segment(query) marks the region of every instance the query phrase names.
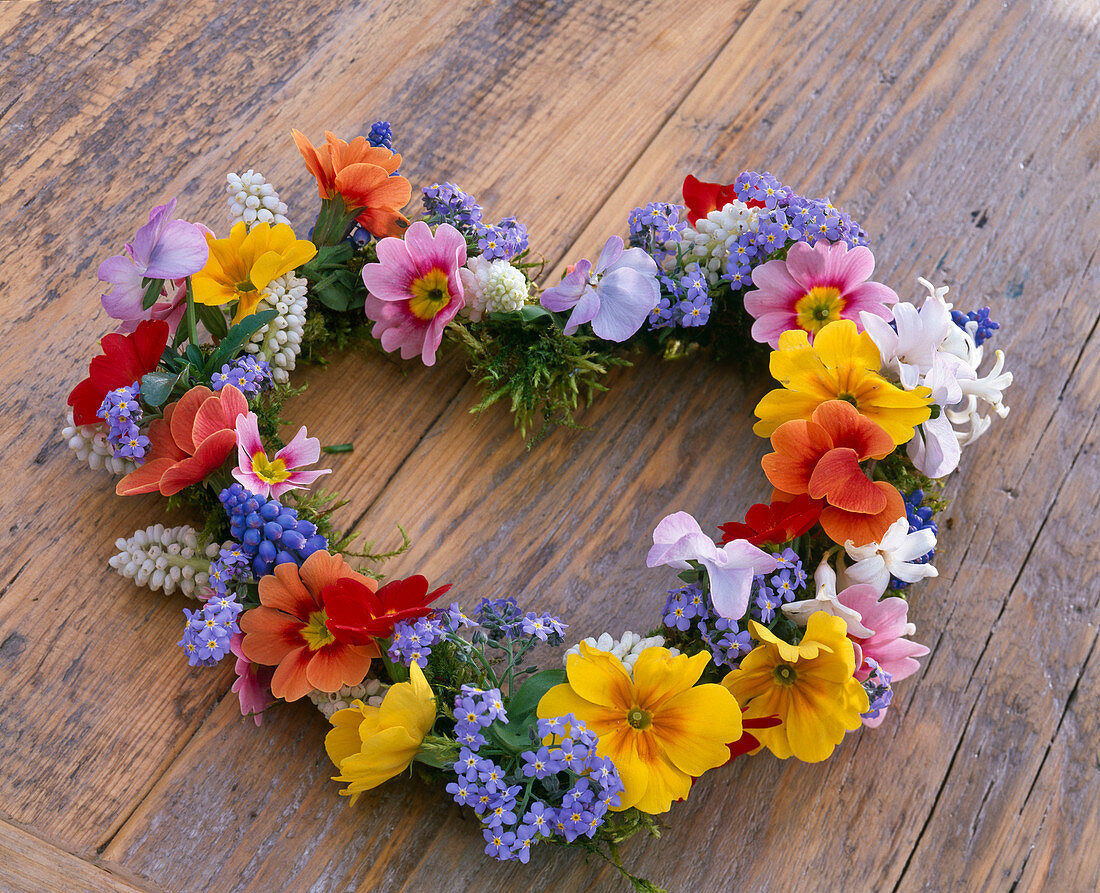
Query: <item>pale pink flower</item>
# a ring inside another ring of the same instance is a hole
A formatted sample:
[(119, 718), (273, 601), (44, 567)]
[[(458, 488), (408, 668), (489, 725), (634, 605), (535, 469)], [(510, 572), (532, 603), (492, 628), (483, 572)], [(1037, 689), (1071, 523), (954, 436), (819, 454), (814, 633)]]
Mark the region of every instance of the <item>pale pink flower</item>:
[(300, 471), (291, 470), (316, 463), (320, 457), (320, 444), (318, 439), (308, 437), (306, 428), (302, 425), (292, 440), (269, 460), (258, 432), (258, 420), (255, 412), (239, 415), (235, 422), (238, 450), (238, 466), (232, 470), (232, 475), (246, 489), (257, 495), (276, 499), (291, 489), (306, 488), (322, 475), (330, 473), (331, 469)]
[(647, 567), (665, 565), (682, 570), (691, 568), (689, 561), (695, 560), (706, 569), (714, 608), (719, 615), (732, 619), (740, 619), (747, 610), (753, 576), (774, 572), (777, 566), (775, 557), (742, 539), (731, 541), (721, 548), (705, 534), (694, 517), (685, 512), (678, 512), (665, 517), (657, 526), (653, 533), (653, 546), (647, 555)]
[(374, 323), (372, 334), (387, 352), (399, 349), (403, 358), (408, 359), (419, 353), (426, 366), (434, 364), (445, 327), (466, 303), (459, 271), (466, 262), (466, 240), (451, 224), (440, 224), (434, 234), (426, 223), (418, 221), (408, 227), (403, 238), (389, 237), (379, 240), (377, 248), (379, 262), (365, 265), (362, 271), (363, 282), (368, 290), (364, 308), (366, 314)]
[(894, 597), (881, 599), (873, 586), (858, 583), (837, 594), (841, 603), (860, 614), (863, 624), (874, 631), (871, 636), (852, 638), (857, 648), (857, 660), (863, 660), (857, 665), (856, 678), (862, 681), (870, 675), (871, 668), (865, 661), (870, 657), (890, 674), (894, 683), (906, 678), (920, 668), (916, 658), (929, 654), (929, 648), (904, 637), (914, 635), (916, 627), (907, 621), (908, 604), (905, 599)]
[(245, 657), (241, 648), (242, 633), (238, 632), (233, 635), (230, 644), (231, 651), (236, 657), (235, 671), (237, 678), (230, 690), (238, 694), (242, 716), (253, 716), (258, 727), (262, 724), (262, 714), (275, 700), (270, 690), (270, 682), (276, 668), (255, 664)]
[(777, 349), (780, 336), (785, 330), (798, 329), (807, 331), (811, 342), (818, 331), (828, 323), (841, 319), (851, 319), (862, 332), (861, 310), (889, 321), (891, 315), (888, 306), (897, 302), (898, 295), (888, 286), (868, 280), (874, 269), (874, 259), (870, 250), (863, 246), (849, 248), (846, 244), (820, 241), (811, 246), (801, 242), (792, 245), (785, 260), (773, 260), (756, 267), (752, 273), (752, 282), (757, 288), (744, 294), (744, 307), (755, 319), (751, 332), (753, 338)]

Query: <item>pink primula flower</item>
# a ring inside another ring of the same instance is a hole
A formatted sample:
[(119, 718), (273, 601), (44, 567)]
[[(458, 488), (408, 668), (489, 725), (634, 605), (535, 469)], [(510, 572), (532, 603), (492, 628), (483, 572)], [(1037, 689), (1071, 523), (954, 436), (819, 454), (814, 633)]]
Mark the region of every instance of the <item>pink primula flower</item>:
[[(120, 332), (132, 332), (142, 320), (166, 320), (171, 332), (175, 331), (186, 309), (186, 277), (203, 268), (208, 258), (208, 247), (203, 226), (172, 218), (176, 204), (176, 198), (154, 209), (149, 214), (149, 222), (138, 230), (132, 243), (125, 243), (123, 254), (110, 257), (101, 263), (97, 273), (99, 279), (112, 285), (112, 290), (101, 297), (102, 305), (111, 317), (121, 320)], [(145, 289), (142, 285), (143, 278), (167, 280), (158, 301), (146, 310), (142, 308)]]
[(696, 519), (686, 512), (678, 512), (665, 517), (653, 531), (653, 546), (647, 555), (647, 566), (651, 568), (664, 565), (683, 570), (690, 568), (689, 560), (695, 560), (705, 567), (710, 585), (710, 593), (715, 610), (719, 615), (732, 619), (740, 619), (747, 610), (753, 576), (776, 571), (777, 563), (775, 557), (742, 539), (734, 540), (720, 547), (703, 532)]
[(231, 690), (238, 695), (242, 716), (253, 716), (258, 727), (262, 724), (262, 714), (275, 700), (270, 689), (270, 683), (276, 668), (256, 664), (248, 660), (241, 649), (242, 633), (236, 632), (230, 642), (231, 651), (236, 657), (235, 671), (237, 678)]
[(304, 426), (299, 429), (293, 440), (277, 452), (272, 460), (268, 459), (258, 431), (258, 420), (255, 412), (239, 415), (235, 422), (238, 450), (238, 466), (232, 470), (233, 477), (249, 491), (259, 496), (278, 499), (283, 493), (295, 488), (306, 488), (322, 475), (330, 473), (331, 469), (307, 471), (291, 471), (315, 463), (320, 459), (320, 444), (318, 439), (308, 437)]
[(660, 298), (660, 289), (657, 279), (658, 268), (654, 259), (639, 247), (625, 248), (620, 236), (612, 236), (607, 241), (594, 266), (585, 258), (570, 266), (559, 284), (544, 291), (540, 299), (541, 306), (554, 312), (572, 311), (564, 329), (565, 335), (572, 335), (583, 323), (590, 323), (594, 334), (601, 339), (617, 342), (625, 341), (639, 330)]
[(773, 349), (778, 348), (780, 335), (786, 330), (799, 329), (807, 331), (811, 342), (818, 331), (830, 322), (850, 318), (862, 332), (861, 310), (889, 321), (892, 317), (888, 306), (898, 302), (898, 295), (886, 285), (868, 280), (874, 269), (874, 259), (870, 250), (863, 246), (849, 248), (846, 244), (820, 241), (812, 246), (802, 242), (792, 245), (785, 260), (773, 260), (756, 267), (752, 273), (752, 282), (757, 288), (744, 294), (744, 307), (756, 319), (750, 332), (756, 341), (768, 343)]
[(419, 353), (426, 366), (434, 364), (445, 327), (466, 303), (459, 271), (466, 262), (466, 240), (451, 224), (440, 224), (434, 234), (426, 223), (417, 220), (406, 231), (403, 238), (388, 237), (377, 242), (378, 262), (365, 265), (362, 271), (363, 282), (368, 290), (364, 308), (367, 317), (373, 321), (372, 336), (379, 339), (385, 351), (400, 349), (402, 358), (408, 359)]

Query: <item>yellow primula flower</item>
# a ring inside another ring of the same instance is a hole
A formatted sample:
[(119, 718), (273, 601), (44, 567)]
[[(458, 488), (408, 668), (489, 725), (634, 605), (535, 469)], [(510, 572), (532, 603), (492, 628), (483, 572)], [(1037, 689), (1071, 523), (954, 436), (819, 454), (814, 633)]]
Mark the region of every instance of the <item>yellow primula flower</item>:
[(633, 680), (618, 657), (580, 642), (580, 654), (570, 654), (567, 663), (567, 683), (552, 687), (541, 699), (536, 710), (540, 718), (555, 718), (572, 714), (599, 737), (597, 753), (612, 760), (625, 787), (617, 810), (633, 807), (651, 815), (668, 811), (673, 800), (686, 798), (693, 778), (728, 762), (730, 756), (727, 744), (742, 737), (741, 712), (731, 693), (718, 684), (695, 685), (710, 659), (710, 653), (672, 656), (667, 648), (651, 647), (644, 650), (634, 665)]
[(329, 719), (334, 727), (325, 737), (326, 752), (341, 773), (332, 779), (349, 785), (339, 793), (350, 797), (353, 804), (360, 793), (378, 786), (408, 768), (419, 751), (424, 738), (436, 720), (435, 698), (419, 666), (414, 663), (410, 667), (410, 681), (391, 686), (379, 707), (367, 706), (356, 699), (352, 707), (338, 711)]
[(846, 623), (842, 618), (820, 611), (811, 615), (803, 638), (798, 645), (789, 644), (755, 621), (749, 621), (751, 635), (761, 643), (742, 660), (740, 667), (730, 672), (721, 682), (737, 698), (746, 719), (775, 716), (782, 720), (779, 726), (752, 731), (753, 735), (779, 758), (795, 757), (806, 762), (817, 762), (827, 759), (846, 732), (861, 727), (861, 714), (869, 711), (868, 697), (862, 685), (854, 677), (855, 663), (854, 648), (846, 633)]
[(233, 324), (254, 312), (267, 286), (274, 280), (296, 269), (310, 260), (317, 254), (316, 246), (308, 240), (298, 240), (290, 225), (258, 223), (250, 231), (241, 220), (233, 226), (227, 239), (216, 239), (210, 232), (205, 236), (210, 250), (206, 266), (192, 276), (193, 297), (196, 303), (219, 306), (234, 301), (238, 302)]
[(797, 419), (808, 419), (822, 402), (839, 399), (851, 403), (863, 415), (887, 431), (897, 446), (912, 439), (914, 427), (930, 419), (931, 391), (924, 385), (908, 391), (898, 388), (880, 375), (881, 359), (878, 349), (868, 334), (859, 332), (852, 320), (839, 320), (826, 325), (818, 332), (811, 346), (804, 330), (788, 330), (780, 336), (778, 349), (771, 353), (770, 370), (773, 377), (783, 385), (765, 395), (754, 410), (759, 419), (752, 430), (761, 437), (769, 437), (784, 422)]

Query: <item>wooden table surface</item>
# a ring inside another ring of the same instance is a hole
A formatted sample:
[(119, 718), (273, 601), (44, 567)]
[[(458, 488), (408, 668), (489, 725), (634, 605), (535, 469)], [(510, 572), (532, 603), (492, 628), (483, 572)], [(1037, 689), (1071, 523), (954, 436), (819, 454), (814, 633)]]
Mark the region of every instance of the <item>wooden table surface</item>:
[[(638, 203), (675, 198), (685, 173), (726, 181), (745, 168), (771, 171), (803, 193), (830, 195), (870, 231), (880, 279), (916, 299), (918, 275), (947, 283), (963, 308), (991, 304), (1015, 380), (1009, 417), (966, 453), (941, 530), (938, 579), (916, 587), (911, 616), (932, 651), (877, 731), (851, 734), (828, 762), (812, 765), (760, 756), (708, 776), (674, 812), (664, 840), (628, 844), (630, 863), (671, 890), (1094, 890), (1100, 882), (1100, 660), (1093, 660), (1100, 610), (1100, 339), (1099, 8), (1094, 0), (679, 2), (672, 0), (439, 0), (55, 3), (0, 3), (0, 416), (5, 470), (0, 588), (0, 891), (624, 890), (610, 870), (571, 851), (539, 847), (527, 867), (490, 862), (475, 822), (438, 792), (403, 779), (345, 807), (321, 746), (327, 723), (306, 703), (272, 709), (260, 730), (239, 716), (230, 669), (190, 670), (177, 647), (184, 598), (138, 589), (106, 567), (116, 538), (168, 517), (161, 497), (116, 498), (106, 477), (81, 466), (59, 438), (65, 399), (110, 323), (99, 306), (95, 267), (130, 237), (153, 205), (179, 194), (181, 215), (225, 230), (224, 173), (255, 167), (276, 184), (302, 231), (316, 213), (316, 192), (288, 133), (356, 135), (386, 117), (414, 187), (452, 178), (477, 195), (495, 217), (516, 214), (553, 267), (595, 250)], [(711, 364), (645, 361), (613, 375), (613, 389), (583, 415), (589, 431), (559, 432), (528, 454), (502, 409), (470, 419), (476, 392), (453, 353), (431, 370), (360, 352), (300, 372), (310, 389), (293, 404), (293, 417), (327, 442), (355, 441), (354, 453), (333, 457), (332, 484), (353, 500), (341, 520), (388, 545), (404, 523), (415, 544), (390, 570), (454, 582), (463, 601), (506, 594), (563, 613), (579, 636), (651, 624), (670, 580), (643, 565), (652, 525), (670, 510), (688, 510), (713, 529), (765, 494), (751, 409), (768, 384)]]

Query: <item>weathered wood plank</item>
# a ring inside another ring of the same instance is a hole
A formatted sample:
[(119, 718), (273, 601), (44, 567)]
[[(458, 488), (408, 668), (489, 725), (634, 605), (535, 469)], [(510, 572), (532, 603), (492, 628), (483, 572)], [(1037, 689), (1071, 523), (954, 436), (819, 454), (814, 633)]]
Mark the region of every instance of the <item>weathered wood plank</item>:
[(7, 893), (116, 893), (152, 893), (154, 887), (137, 884), (118, 875), (112, 870), (99, 867), (80, 859), (40, 838), (0, 820), (0, 889)]
[[(921, 273), (962, 286), (962, 305), (991, 302), (1007, 328), (999, 338), (1018, 374), (1011, 418), (967, 457), (943, 538), (940, 581), (915, 592), (913, 620), (936, 653), (920, 676), (903, 684), (884, 728), (850, 738), (829, 763), (809, 766), (758, 758), (700, 784), (661, 843), (628, 847), (640, 870), (676, 888), (721, 889), (732, 879), (749, 889), (963, 886), (1019, 867), (1016, 850), (995, 847), (1023, 791), (1004, 777), (1013, 742), (993, 732), (1004, 717), (976, 680), (994, 680), (1027, 640), (1030, 617), (1014, 584), (1021, 573), (1046, 585), (1068, 532), (1059, 523), (1029, 552), (1048, 513), (1064, 511), (1057, 484), (1085, 442), (1095, 368), (1076, 364), (1096, 321), (1093, 245), (1072, 237), (1033, 247), (1049, 216), (1049, 195), (1062, 183), (1060, 212), (1084, 233), (1097, 231), (1095, 144), (1086, 125), (1096, 92), (1070, 73), (1095, 70), (1095, 19), (1065, 21), (1040, 5), (971, 5), (759, 5), (564, 258), (594, 251), (636, 203), (673, 196), (684, 171), (729, 178), (743, 167), (768, 167), (804, 191), (829, 191), (874, 233), (881, 278), (916, 296), (905, 284)], [(764, 490), (756, 465), (764, 447), (747, 432), (760, 382), (744, 387), (725, 371), (646, 362), (614, 377), (614, 392), (586, 414), (594, 431), (555, 437), (525, 457), (499, 414), (488, 413), (472, 431), (462, 422), (470, 390), (454, 400), (362, 521), (368, 535), (413, 517), (414, 550), (394, 568), (457, 582), (468, 599), (506, 593), (564, 611), (578, 635), (620, 629), (655, 616), (664, 578), (641, 567), (651, 525), (667, 510), (687, 508), (707, 524), (733, 517)], [(227, 804), (221, 820), (264, 841), (280, 830), (279, 843), (248, 866), (268, 879), (291, 869), (297, 883), (365, 889), (612, 887), (614, 876), (573, 856), (536, 852), (531, 867), (510, 869), (483, 860), (476, 827), (412, 785), (390, 785), (353, 813), (328, 811), (324, 758), (301, 742), (303, 730), (277, 721), (263, 740), (278, 753), (301, 753), (312, 785), (289, 822)], [(223, 726), (231, 712), (224, 703), (107, 850), (108, 856), (160, 880), (186, 882), (158, 853), (201, 809), (188, 790), (199, 772), (215, 786), (238, 776), (261, 746)], [(1038, 741), (1051, 739), (1062, 699), (1035, 700), (1014, 672), (1005, 683)], [(970, 776), (952, 770), (951, 758), (981, 728), (990, 744)], [(969, 780), (996, 779), (1005, 806), (975, 810)], [(1044, 654), (1044, 669), (1069, 679), (1087, 651), (1076, 637), (1070, 658)], [(364, 853), (362, 842), (383, 827), (393, 840), (411, 827), (400, 846)], [(1016, 826), (1022, 841), (1036, 838), (1042, 819), (1029, 813)], [(208, 851), (218, 842), (208, 836), (182, 844), (182, 856)], [(1063, 573), (1084, 573), (1090, 556), (1076, 552)], [(993, 846), (977, 867), (965, 861), (982, 843)], [(1059, 403), (1080, 375), (1081, 398)], [(920, 836), (930, 815), (939, 833)], [(961, 832), (969, 849), (951, 853)], [(311, 841), (295, 850), (287, 835)], [(232, 860), (239, 843), (218, 850)], [(1058, 788), (1048, 769), (1044, 791)], [(267, 796), (260, 778), (250, 788)]]
[[(222, 175), (225, 169), (257, 166), (279, 187), (296, 220), (307, 221), (316, 194), (286, 134), (295, 125), (318, 138), (325, 127), (350, 136), (381, 116), (392, 118), (413, 184), (459, 175), (496, 216), (522, 212), (542, 250), (560, 254), (660, 125), (650, 97), (672, 104), (689, 88), (752, 4), (711, 6), (675, 28), (677, 4), (668, 0), (637, 9), (617, 3), (401, 3), (356, 5), (320, 0), (257, 12), (253, 3), (146, 3), (130, 1), (107, 4), (29, 4), (2, 20), (0, 94), (18, 99), (0, 120), (0, 250), (8, 261), (0, 275), (0, 366), (6, 379), (0, 419), (11, 438), (3, 453), (19, 482), (0, 494), (7, 525), (0, 557), (1, 724), (10, 737), (0, 757), (0, 811), (64, 837), (66, 846), (81, 853), (104, 843), (190, 736), (228, 681), (227, 674), (189, 672), (174, 651), (182, 601), (136, 591), (104, 567), (115, 537), (164, 518), (162, 499), (117, 500), (99, 476), (78, 468), (58, 440), (59, 422), (42, 406), (60, 408), (109, 322), (98, 307), (94, 268), (131, 235), (153, 203), (181, 194), (180, 213), (216, 226), (224, 219)], [(329, 441), (355, 440), (356, 453), (334, 459), (342, 489), (363, 512), (457, 391), (464, 377), (454, 359), (429, 372), (351, 356), (302, 376), (316, 398), (297, 401), (293, 417)], [(589, 86), (603, 78), (619, 87), (593, 94)], [(625, 89), (644, 80), (649, 96)]]

